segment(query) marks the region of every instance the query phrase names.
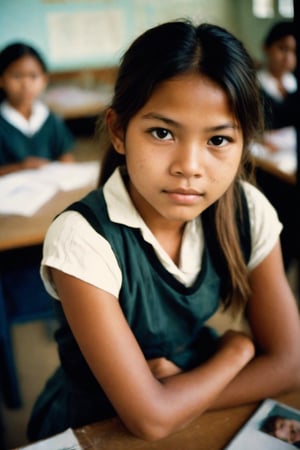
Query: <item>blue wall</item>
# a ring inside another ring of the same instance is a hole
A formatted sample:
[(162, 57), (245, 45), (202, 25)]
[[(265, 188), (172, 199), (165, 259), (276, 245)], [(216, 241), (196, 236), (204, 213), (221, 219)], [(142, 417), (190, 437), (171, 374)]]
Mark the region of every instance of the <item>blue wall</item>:
[[(38, 49), (45, 57), (51, 70), (62, 71), (75, 68), (110, 66), (118, 63), (120, 55), (128, 44), (135, 37), (147, 28), (160, 22), (181, 17), (187, 17), (199, 20), (209, 20), (234, 29), (234, 23), (232, 19), (232, 0), (167, 0), (95, 0), (0, 0), (0, 48), (16, 40), (24, 40)], [(85, 20), (87, 33), (81, 30), (81, 36), (74, 32), (75, 23), (79, 24)], [(121, 20), (115, 25), (106, 23), (105, 17), (113, 17), (116, 13)], [(101, 13), (98, 30), (93, 20), (99, 13)], [(63, 37), (61, 41), (64, 48), (58, 48), (56, 39), (59, 35)], [(66, 14), (60, 18), (57, 22), (59, 14)], [(56, 28), (56, 34), (53, 35), (53, 28)], [(92, 45), (88, 45), (89, 39)]]
[(244, 42), (251, 54), (258, 59), (260, 58), (260, 43), (263, 35), (270, 22), (253, 17), (251, 8), (252, 0), (68, 0), (0, 0), (0, 48), (15, 40), (23, 40), (37, 48), (43, 54), (51, 71), (62, 71), (75, 69), (111, 66), (118, 64), (121, 55), (132, 39), (149, 27), (161, 22), (182, 17), (188, 17), (199, 22), (208, 21), (224, 26), (231, 31)]

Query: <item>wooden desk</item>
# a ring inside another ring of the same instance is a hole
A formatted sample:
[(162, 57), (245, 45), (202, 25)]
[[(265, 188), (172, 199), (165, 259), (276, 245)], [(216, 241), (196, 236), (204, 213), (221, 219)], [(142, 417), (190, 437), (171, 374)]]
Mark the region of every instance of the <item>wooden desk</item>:
[(70, 191), (59, 192), (38, 211), (34, 216), (28, 217), (13, 215), (0, 215), (0, 251), (9, 250), (17, 248), (40, 244), (43, 242), (45, 234), (53, 218), (66, 207), (73, 202), (81, 198), (94, 187), (90, 185), (83, 188), (77, 189)]
[(291, 185), (296, 185), (296, 173), (289, 173), (285, 172), (277, 167), (274, 163), (265, 159), (256, 157), (253, 157), (253, 161), (255, 166), (277, 177), (278, 179)]
[[(187, 428), (162, 440), (154, 442), (147, 442), (137, 438), (130, 434), (120, 422), (117, 418), (85, 426), (74, 431), (83, 450), (194, 450), (222, 450), (254, 412), (260, 404), (254, 403), (245, 406), (212, 412), (205, 413), (197, 420)], [(300, 409), (300, 390), (295, 392), (277, 397), (278, 400), (290, 406)]]
[(50, 108), (65, 119), (75, 119), (93, 116), (97, 116), (102, 112), (111, 96), (117, 75), (118, 66), (113, 67), (91, 68), (59, 72), (52, 72), (50, 75), (50, 83), (44, 95), (44, 99)]

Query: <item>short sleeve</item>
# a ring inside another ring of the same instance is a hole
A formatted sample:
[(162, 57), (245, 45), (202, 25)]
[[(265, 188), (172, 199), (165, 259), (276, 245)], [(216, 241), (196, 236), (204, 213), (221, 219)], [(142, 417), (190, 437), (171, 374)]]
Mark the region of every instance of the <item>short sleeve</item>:
[(247, 200), (249, 210), (251, 237), (251, 244), (252, 242), (250, 259), (248, 265), (250, 270), (254, 269), (272, 250), (279, 238), (282, 229), (282, 225), (278, 218), (277, 212), (262, 192), (261, 192), (255, 187), (249, 183), (243, 183)]
[(48, 293), (55, 298), (59, 298), (50, 274), (49, 267), (55, 268), (63, 272), (73, 276), (94, 286), (103, 289), (118, 298), (122, 281), (122, 275), (116, 258), (108, 241), (96, 232), (80, 214), (74, 211), (69, 211), (62, 214), (53, 222), (49, 228), (44, 242), (43, 255), (41, 266), (41, 276)]

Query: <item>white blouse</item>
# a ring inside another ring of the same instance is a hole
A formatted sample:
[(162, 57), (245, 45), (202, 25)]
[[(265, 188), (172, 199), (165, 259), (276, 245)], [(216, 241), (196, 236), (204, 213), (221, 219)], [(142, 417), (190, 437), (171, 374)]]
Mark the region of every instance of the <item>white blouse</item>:
[[(74, 211), (68, 211), (60, 215), (49, 227), (44, 244), (44, 251), (41, 268), (41, 275), (47, 290), (53, 297), (59, 299), (47, 267), (55, 268), (104, 290), (118, 297), (122, 282), (122, 274), (116, 258), (108, 241), (96, 232), (86, 220), (78, 213)], [(132, 203), (118, 169), (116, 170), (104, 186), (104, 197), (107, 204), (109, 217), (111, 221), (139, 229), (145, 241), (151, 244), (164, 267), (179, 281), (187, 286), (192, 284), (201, 269), (202, 252), (204, 247), (202, 226), (200, 217), (193, 220), (186, 225), (182, 243), (179, 267), (175, 264), (156, 239), (139, 214)], [(282, 227), (275, 210), (260, 191), (248, 183), (244, 182), (244, 187), (249, 209), (252, 249), (248, 266), (250, 271), (256, 267), (269, 253), (277, 241)]]
[(1, 103), (0, 108), (0, 112), (3, 117), (12, 125), (19, 130), (26, 136), (33, 136), (42, 126), (48, 117), (49, 113), (49, 109), (45, 104), (38, 100), (33, 103), (32, 108), (32, 112), (30, 117), (27, 121), (24, 116), (14, 108), (5, 100)]

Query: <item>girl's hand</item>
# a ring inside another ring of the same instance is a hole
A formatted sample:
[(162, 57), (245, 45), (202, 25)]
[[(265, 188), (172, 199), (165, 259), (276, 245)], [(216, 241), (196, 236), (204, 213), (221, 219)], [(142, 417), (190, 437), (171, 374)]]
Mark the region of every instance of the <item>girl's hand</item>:
[[(235, 351), (240, 354), (243, 361), (245, 365), (253, 358), (255, 351), (254, 346), (250, 338), (243, 333), (238, 331), (228, 330), (222, 337), (220, 341), (219, 351), (220, 350), (227, 348)], [(163, 357), (158, 358), (154, 358), (147, 361), (149, 367), (154, 377), (158, 379), (162, 379), (170, 376), (178, 374), (183, 372), (183, 370), (171, 361)]]
[(29, 169), (36, 169), (49, 163), (49, 160), (45, 158), (35, 157), (30, 156), (21, 162), (23, 171), (24, 170)]
[(149, 367), (154, 377), (158, 379), (162, 379), (182, 372), (182, 369), (169, 360), (163, 357), (158, 357), (160, 358), (154, 358), (147, 361)]
[(224, 334), (220, 340), (220, 349), (228, 348), (240, 353), (241, 358), (245, 360), (245, 364), (249, 362), (253, 358), (255, 354), (255, 349), (254, 345), (252, 341), (246, 334), (239, 331), (229, 330), (224, 333)]

